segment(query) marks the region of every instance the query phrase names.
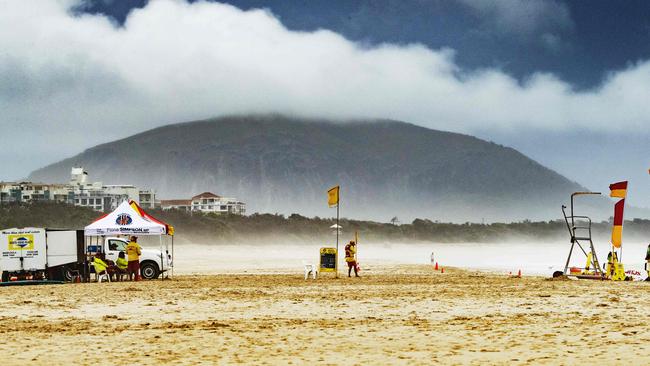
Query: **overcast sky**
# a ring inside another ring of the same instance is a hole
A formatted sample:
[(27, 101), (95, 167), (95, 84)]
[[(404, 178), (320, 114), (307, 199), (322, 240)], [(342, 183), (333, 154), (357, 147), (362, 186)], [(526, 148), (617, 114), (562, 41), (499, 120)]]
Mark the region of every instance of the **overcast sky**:
[(1, 180), (16, 179), (41, 166), (78, 153), (83, 149), (165, 124), (235, 113), (272, 112), (331, 118), (394, 118), (438, 129), (473, 134), (515, 148), (589, 188), (604, 191), (614, 180), (631, 179), (630, 194), (633, 204), (650, 206), (650, 178), (647, 174), (650, 110), (650, 2), (471, 0), (359, 1), (234, 1), (229, 4), (175, 0), (137, 1), (38, 1), (0, 0), (0, 138)]

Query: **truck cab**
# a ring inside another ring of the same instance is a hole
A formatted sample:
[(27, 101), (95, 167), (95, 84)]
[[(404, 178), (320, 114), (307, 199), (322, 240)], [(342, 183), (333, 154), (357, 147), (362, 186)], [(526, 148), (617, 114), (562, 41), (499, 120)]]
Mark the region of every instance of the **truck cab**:
[[(173, 264), (171, 256), (168, 252), (164, 252), (159, 249), (146, 248), (142, 248), (142, 253), (140, 257), (140, 268), (141, 276), (146, 279), (154, 279), (159, 277), (163, 273), (170, 270)], [(106, 237), (103, 242), (102, 249), (107, 259), (115, 262), (118, 257), (119, 252), (126, 252), (126, 247), (128, 243), (126, 239), (118, 237)], [(97, 252), (99, 248), (93, 246), (89, 246), (88, 253)]]

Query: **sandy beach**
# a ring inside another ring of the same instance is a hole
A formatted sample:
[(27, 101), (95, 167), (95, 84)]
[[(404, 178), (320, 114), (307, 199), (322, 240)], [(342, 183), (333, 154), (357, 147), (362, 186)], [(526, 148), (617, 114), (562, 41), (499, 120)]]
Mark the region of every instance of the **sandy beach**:
[(378, 266), (367, 268), (360, 279), (322, 277), (316, 281), (303, 279), (301, 273), (254, 274), (184, 275), (165, 281), (78, 284), (0, 288), (0, 331), (4, 340), (0, 345), (3, 364), (112, 364), (124, 362), (150, 364), (195, 364), (201, 362), (225, 364), (367, 364), (565, 364), (598, 360), (612, 364), (642, 364), (650, 361), (650, 284), (641, 282), (621, 283), (586, 281), (553, 281), (540, 277), (510, 278), (506, 276), (449, 269), (443, 275), (426, 265)]

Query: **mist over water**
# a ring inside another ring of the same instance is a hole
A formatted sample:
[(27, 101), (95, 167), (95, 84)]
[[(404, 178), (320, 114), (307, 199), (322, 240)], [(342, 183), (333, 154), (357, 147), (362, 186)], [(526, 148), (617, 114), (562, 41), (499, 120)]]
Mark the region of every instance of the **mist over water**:
[[(371, 273), (373, 266), (382, 265), (421, 264), (431, 264), (431, 255), (433, 251), (435, 262), (442, 266), (503, 273), (516, 273), (520, 268), (524, 275), (537, 275), (550, 276), (555, 270), (563, 270), (570, 247), (570, 243), (557, 242), (549, 243), (509, 243), (505, 244), (483, 243), (396, 243), (386, 244), (361, 242), (358, 247), (358, 257), (362, 270)], [(260, 273), (277, 271), (302, 273), (304, 261), (317, 264), (319, 259), (319, 248), (326, 245), (306, 244), (263, 244), (252, 243), (237, 245), (211, 245), (189, 244), (177, 245), (175, 249), (175, 272), (181, 274), (202, 274), (231, 272), (242, 273)], [(622, 258), (626, 270), (634, 269), (643, 273), (647, 243), (625, 243)], [(605, 262), (610, 248), (604, 243), (596, 243), (596, 250), (602, 266)], [(576, 246), (571, 266), (584, 267), (586, 258)], [(340, 243), (339, 249), (342, 254), (344, 248), (344, 243)], [(340, 257), (340, 268), (344, 268), (343, 258)]]

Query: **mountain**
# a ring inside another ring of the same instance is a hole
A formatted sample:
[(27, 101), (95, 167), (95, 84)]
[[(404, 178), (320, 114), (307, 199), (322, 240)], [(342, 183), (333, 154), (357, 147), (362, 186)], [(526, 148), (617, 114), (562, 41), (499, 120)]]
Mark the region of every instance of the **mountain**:
[(443, 221), (488, 221), (526, 219), (547, 219), (561, 217), (560, 205), (566, 202), (570, 193), (584, 188), (528, 158), (514, 149), (466, 135), (428, 129), (399, 121), (377, 120), (339, 122), (272, 115), (227, 117), (169, 125), (91, 148), (78, 155), (35, 171), (28, 177), (33, 181), (66, 182), (72, 166), (84, 166), (93, 180), (99, 180), (107, 184), (130, 184), (157, 190), (159, 199), (184, 198), (205, 191), (235, 197), (248, 203), (248, 212), (299, 213), (308, 215), (333, 216), (335, 210), (326, 208), (326, 189), (341, 184), (341, 216), (388, 221), (394, 215), (403, 220), (422, 217)]

